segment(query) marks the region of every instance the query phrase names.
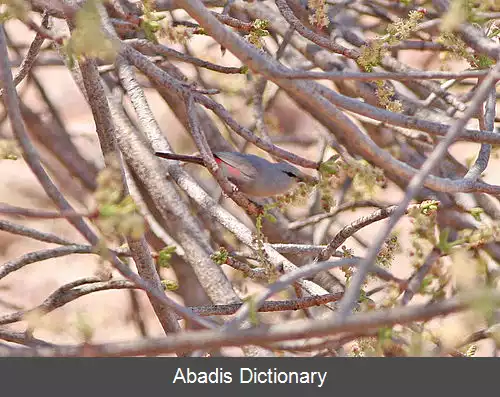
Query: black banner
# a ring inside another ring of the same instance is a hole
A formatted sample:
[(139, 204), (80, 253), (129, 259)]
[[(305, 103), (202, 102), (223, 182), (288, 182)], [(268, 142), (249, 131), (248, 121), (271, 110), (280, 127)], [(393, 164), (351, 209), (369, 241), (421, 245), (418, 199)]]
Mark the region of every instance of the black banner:
[(498, 388), (498, 370), (500, 361), (495, 359), (461, 358), (273, 358), (266, 359), (238, 358), (85, 358), (68, 359), (47, 358), (2, 358), (0, 362), (0, 382), (2, 395), (33, 395), (43, 393), (52, 396), (75, 396), (84, 395), (135, 396), (146, 393), (156, 393), (163, 394), (180, 392), (189, 393), (238, 393), (237, 397), (249, 396), (256, 397), (270, 396), (277, 397), (277, 393), (285, 393), (289, 396), (323, 396), (346, 392), (351, 396), (379, 393), (387, 394), (444, 393), (448, 395), (493, 391)]

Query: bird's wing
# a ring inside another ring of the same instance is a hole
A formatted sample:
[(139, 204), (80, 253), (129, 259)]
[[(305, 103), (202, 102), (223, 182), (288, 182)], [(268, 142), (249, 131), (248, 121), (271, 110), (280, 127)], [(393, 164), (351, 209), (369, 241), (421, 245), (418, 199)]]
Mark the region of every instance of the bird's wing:
[(246, 157), (251, 155), (243, 156), (238, 153), (226, 152), (218, 152), (213, 154), (227, 165), (237, 170), (242, 174), (250, 178), (255, 178), (257, 174), (256, 168), (252, 165), (251, 165)]

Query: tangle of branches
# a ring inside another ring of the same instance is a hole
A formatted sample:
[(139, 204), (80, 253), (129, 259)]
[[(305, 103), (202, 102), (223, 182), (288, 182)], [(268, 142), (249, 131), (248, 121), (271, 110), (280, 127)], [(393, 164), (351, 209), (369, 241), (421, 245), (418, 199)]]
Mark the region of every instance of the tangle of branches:
[[(0, 162), (19, 161), (32, 172), (52, 205), (32, 209), (14, 202), (0, 202), (0, 239), (10, 235), (38, 241), (44, 248), (5, 258), (0, 265), (0, 326), (2, 356), (113, 356), (148, 355), (209, 356), (213, 354), (316, 356), (471, 356), (479, 349), (481, 355), (497, 355), (500, 341), (498, 330), (500, 240), (500, 187), (495, 181), (500, 135), (495, 127), (500, 48), (499, 1), (430, 0), (254, 0), (3, 0), (0, 5), (0, 95), (4, 104), (0, 114)], [(95, 340), (90, 325), (72, 345), (39, 333), (45, 317), (84, 297), (117, 290), (127, 291), (132, 318), (142, 336), (127, 341)], [(253, 153), (273, 161), (287, 161), (314, 177), (282, 195), (258, 200), (243, 194), (227, 179), (212, 155), (218, 151)], [(10, 281), (15, 273), (44, 265), (39, 262), (71, 256), (72, 261), (93, 254), (100, 270), (61, 285), (32, 308), (19, 301), (9, 306), (9, 290), (24, 287)], [(77, 145), (62, 111), (70, 110), (64, 102), (47, 96), (47, 87), (58, 82), (41, 78), (38, 71), (57, 68), (57, 72), (71, 76), (89, 108), (96, 134), (90, 134), (90, 154)], [(49, 222), (66, 222), (81, 235), (77, 239), (33, 227), (20, 220)], [(200, 153), (207, 170), (154, 156), (154, 152)], [(149, 304), (164, 335), (151, 335), (144, 324)], [(45, 110), (39, 112), (26, 98), (29, 89), (36, 90)], [(171, 110), (172, 118), (166, 125), (152, 105)]]

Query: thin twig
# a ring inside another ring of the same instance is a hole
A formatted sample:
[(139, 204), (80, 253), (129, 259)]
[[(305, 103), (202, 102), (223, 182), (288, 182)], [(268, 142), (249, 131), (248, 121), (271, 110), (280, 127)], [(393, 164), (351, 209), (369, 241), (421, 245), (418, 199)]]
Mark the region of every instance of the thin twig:
[[(29, 73), (36, 61), (37, 57), (45, 39), (40, 33), (37, 33), (26, 54), (26, 55), (20, 65), (19, 69), (14, 78), (13, 81), (14, 86), (17, 86)], [(48, 28), (49, 19), (49, 15), (45, 12), (44, 12), (41, 23), (44, 28)], [(3, 89), (0, 89), (0, 98), (3, 94)]]
[(171, 57), (210, 70), (226, 74), (240, 74), (244, 73), (245, 67), (228, 67), (214, 64), (210, 62), (201, 60), (201, 59), (187, 55), (163, 45), (156, 44), (144, 39), (130, 39), (123, 41), (138, 50), (146, 51), (161, 55), (165, 57)]
[[(477, 158), (474, 163), (463, 178), (465, 179), (474, 181), (478, 179), (486, 168), (489, 161), (491, 150), (491, 144), (483, 143), (478, 154)], [(493, 87), (486, 100), (484, 114), (481, 112), (479, 117), (480, 127), (483, 130), (494, 132), (494, 124), (496, 109), (496, 91)]]
[(429, 272), (434, 264), (439, 258), (441, 254), (440, 250), (435, 248), (428, 254), (424, 262), (414, 273), (409, 279), (406, 289), (401, 300), (401, 305), (406, 305), (410, 302), (413, 297), (420, 289), (423, 281), (425, 277)]
[(75, 243), (51, 233), (43, 232), (26, 226), (20, 225), (3, 220), (0, 220), (0, 230), (10, 233), (32, 238), (37, 240), (54, 244), (67, 245), (71, 245)]
[(3, 203), (0, 203), (0, 213), (25, 217), (31, 218), (44, 219), (58, 219), (62, 218), (69, 219), (78, 219), (83, 217), (90, 218), (94, 218), (100, 214), (96, 211), (90, 212), (77, 212), (72, 210), (59, 212), (43, 210), (26, 208), (18, 207)]
[(342, 46), (322, 37), (305, 27), (294, 14), (285, 0), (276, 0), (276, 4), (279, 10), (288, 23), (300, 34), (320, 46), (323, 47), (352, 59), (357, 59), (359, 56), (359, 52)]
[(96, 254), (98, 253), (95, 248), (87, 245), (69, 245), (60, 247), (31, 252), (13, 260), (7, 262), (0, 266), (0, 279), (15, 271), (29, 264), (49, 259), (56, 258), (72, 254), (88, 254), (92, 253)]
[(316, 223), (320, 222), (325, 219), (331, 218), (336, 216), (340, 213), (349, 210), (366, 207), (375, 207), (382, 208), (387, 207), (387, 205), (377, 201), (373, 200), (362, 200), (364, 201), (350, 202), (343, 203), (336, 207), (331, 212), (327, 213), (314, 215), (306, 219), (292, 222), (287, 226), (291, 230), (296, 230)]

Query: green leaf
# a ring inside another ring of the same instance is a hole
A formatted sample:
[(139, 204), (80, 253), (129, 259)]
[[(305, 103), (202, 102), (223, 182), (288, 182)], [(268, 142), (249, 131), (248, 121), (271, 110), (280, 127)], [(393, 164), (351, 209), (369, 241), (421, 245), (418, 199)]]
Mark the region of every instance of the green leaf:
[(321, 163), (319, 170), (320, 173), (328, 175), (334, 175), (338, 173), (339, 169), (339, 167), (337, 163), (336, 165), (336, 160), (340, 157), (339, 155), (335, 155), (331, 157), (326, 161)]
[(259, 323), (258, 312), (256, 307), (255, 302), (254, 296), (250, 296), (242, 301), (246, 302), (244, 303), (249, 303), (250, 308), (249, 309), (249, 320), (252, 325), (257, 326)]
[(225, 264), (227, 261), (229, 257), (229, 253), (228, 252), (224, 247), (220, 247), (218, 251), (216, 251), (211, 255), (211, 259), (216, 263), (220, 265)]
[(388, 327), (383, 327), (385, 328), (380, 328), (378, 331), (378, 336), (379, 342), (382, 342), (387, 340), (391, 340), (393, 332), (393, 329)]
[(272, 223), (276, 223), (277, 221), (277, 220), (275, 216), (269, 213), (265, 213), (264, 215), (266, 219)]
[(164, 268), (168, 268), (170, 267), (170, 263), (172, 256), (176, 251), (176, 247), (174, 246), (168, 246), (163, 249), (159, 251), (158, 256), (157, 262), (159, 266)]
[(161, 280), (161, 283), (162, 285), (165, 290), (174, 291), (178, 290), (179, 286), (179, 285), (176, 281), (172, 280), (164, 279), (166, 280)]
[(479, 207), (476, 207), (469, 210), (470, 215), (473, 216), (476, 221), (481, 221), (481, 214), (485, 213), (483, 209)]
[(99, 208), (99, 212), (100, 216), (105, 217), (110, 217), (114, 216), (119, 213), (119, 209), (118, 209), (117, 205), (113, 204), (104, 204)]

